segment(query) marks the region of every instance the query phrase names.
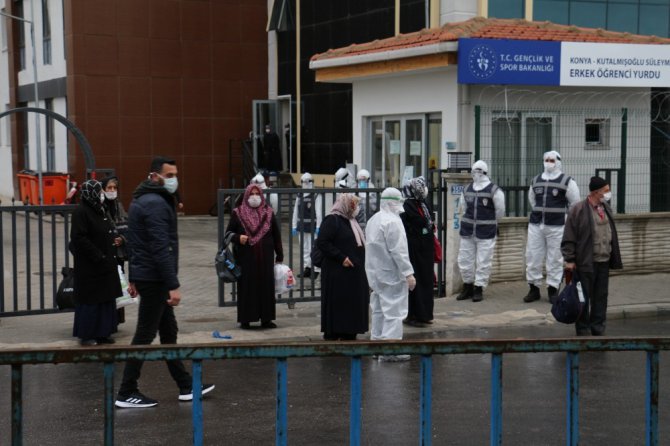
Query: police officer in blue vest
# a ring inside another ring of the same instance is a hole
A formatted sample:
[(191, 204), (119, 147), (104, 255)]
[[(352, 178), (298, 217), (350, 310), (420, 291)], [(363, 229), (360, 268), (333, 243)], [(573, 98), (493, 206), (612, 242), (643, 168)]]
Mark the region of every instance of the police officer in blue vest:
[[(302, 274), (298, 277), (311, 278), (315, 279), (319, 275), (319, 271), (312, 271), (311, 264), (311, 252), (314, 240), (318, 234), (322, 218), (322, 202), (321, 195), (313, 193), (301, 193), (295, 201), (292, 223), (292, 232), (293, 236), (298, 236), (299, 232), (302, 240), (302, 252), (304, 268)], [(307, 172), (301, 176), (301, 185), (303, 189), (313, 189), (313, 178), (311, 174)]]
[(523, 298), (524, 302), (532, 302), (541, 299), (539, 287), (542, 283), (543, 273), (542, 269), (544, 262), (547, 276), (548, 296), (551, 303), (556, 298), (563, 274), (563, 260), (560, 248), (567, 211), (574, 204), (580, 200), (579, 189), (575, 180), (561, 172), (561, 155), (555, 151), (549, 151), (543, 154), (544, 172), (534, 178), (528, 192), (528, 197), (532, 210), (529, 221), (526, 251), (526, 278), (530, 288), (528, 294)]
[(458, 264), (463, 282), (463, 291), (457, 296), (457, 300), (472, 299), (473, 303), (483, 300), (483, 290), (488, 284), (491, 269), (493, 253), (496, 241), (498, 222), (505, 214), (505, 199), (503, 191), (488, 178), (488, 165), (480, 159), (472, 165), (472, 174), (473, 182), (468, 185), (461, 196), (460, 207), (465, 209), (461, 222), (460, 234), (461, 238), (458, 256)]

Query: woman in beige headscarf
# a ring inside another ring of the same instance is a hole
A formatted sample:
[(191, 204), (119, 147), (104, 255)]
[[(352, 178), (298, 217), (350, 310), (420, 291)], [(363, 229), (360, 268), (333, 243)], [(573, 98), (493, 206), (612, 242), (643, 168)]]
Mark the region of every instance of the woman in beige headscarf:
[(365, 271), (365, 236), (355, 217), (359, 210), (359, 198), (352, 194), (344, 193), (339, 196), (330, 213), (322, 222), (319, 236), (316, 242), (319, 249), (323, 252), (322, 273), (322, 290), (321, 329), (326, 340), (355, 340), (357, 335), (368, 331), (369, 289)]

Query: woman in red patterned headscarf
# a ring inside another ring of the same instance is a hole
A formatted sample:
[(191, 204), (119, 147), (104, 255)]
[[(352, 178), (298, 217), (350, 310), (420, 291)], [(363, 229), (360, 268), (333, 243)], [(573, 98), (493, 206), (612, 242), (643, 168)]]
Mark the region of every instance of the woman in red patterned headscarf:
[(247, 187), (241, 204), (233, 210), (226, 232), (233, 232), (234, 253), (243, 273), (237, 283), (237, 304), (238, 314), (237, 319), (241, 328), (246, 329), (250, 328), (250, 323), (260, 321), (263, 328), (276, 328), (275, 320), (275, 298), (274, 263), (281, 263), (283, 259), (283, 251), (279, 227), (271, 207), (266, 204), (265, 198), (259, 186), (253, 183)]

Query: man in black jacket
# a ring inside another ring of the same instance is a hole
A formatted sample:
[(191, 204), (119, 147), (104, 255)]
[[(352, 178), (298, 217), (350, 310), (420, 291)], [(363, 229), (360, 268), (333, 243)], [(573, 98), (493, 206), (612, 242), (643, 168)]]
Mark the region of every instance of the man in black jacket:
[(581, 336), (590, 334), (598, 336), (605, 334), (609, 276), (609, 269), (623, 269), (616, 229), (611, 208), (608, 203), (611, 199), (610, 185), (600, 177), (592, 177), (589, 184), (590, 192), (586, 199), (576, 204), (571, 208), (565, 225), (561, 248), (566, 270), (577, 270), (585, 294), (586, 304), (576, 324), (576, 335)]
[[(128, 215), (129, 279), (132, 295), (141, 294), (136, 331), (131, 345), (150, 345), (158, 332), (161, 344), (176, 344), (178, 328), (173, 307), (178, 305), (181, 299), (180, 284), (178, 278), (178, 241), (175, 193), (178, 186), (176, 162), (170, 158), (157, 157), (152, 160), (150, 173), (147, 180), (143, 181), (134, 192)], [(143, 408), (156, 406), (159, 402), (139, 392), (138, 383), (143, 361), (129, 360), (126, 365), (115, 405), (121, 408)], [(192, 401), (192, 378), (180, 360), (167, 360), (168, 369), (179, 388), (179, 401)], [(213, 384), (202, 384), (202, 395), (214, 389)]]

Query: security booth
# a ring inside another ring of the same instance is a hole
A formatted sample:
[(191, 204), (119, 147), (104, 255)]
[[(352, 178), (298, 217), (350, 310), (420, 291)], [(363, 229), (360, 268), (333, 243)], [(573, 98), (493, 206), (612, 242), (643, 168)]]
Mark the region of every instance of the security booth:
[[(664, 139), (652, 137), (660, 131), (667, 135), (668, 102), (665, 87), (670, 86), (670, 39), (520, 20), (478, 18), (330, 51), (313, 56), (310, 63), (318, 82), (347, 82), (352, 84), (354, 162), (369, 169), (376, 184), (398, 186), (406, 177), (425, 174), (431, 164), (448, 170), (450, 153), (473, 152), (472, 162), (480, 158), (488, 163), (491, 180), (506, 190), (507, 216), (527, 216), (527, 190), (531, 179), (542, 171), (542, 154), (551, 149), (561, 153), (564, 172), (573, 177), (582, 191), (587, 190), (588, 179), (599, 171), (609, 176), (615, 195), (613, 206), (619, 213), (670, 209), (663, 197), (670, 183), (669, 174), (653, 169), (669, 152)], [(446, 270), (454, 270), (458, 243), (452, 213), (442, 206), (447, 243)], [(447, 289), (458, 289), (459, 283), (447, 283)]]

